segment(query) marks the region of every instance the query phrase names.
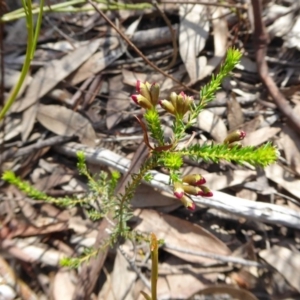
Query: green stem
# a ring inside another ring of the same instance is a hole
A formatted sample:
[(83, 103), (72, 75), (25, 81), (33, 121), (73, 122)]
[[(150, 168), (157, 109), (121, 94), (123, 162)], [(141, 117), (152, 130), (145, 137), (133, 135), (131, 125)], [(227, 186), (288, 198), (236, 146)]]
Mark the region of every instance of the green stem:
[(26, 24), (28, 36), (27, 39), (27, 45), (26, 54), (24, 62), (18, 82), (17, 82), (4, 106), (0, 112), (0, 120), (3, 119), (6, 114), (16, 99), (22, 86), (24, 82), (30, 67), (31, 61), (34, 55), (39, 34), (42, 21), (43, 8), (44, 4), (44, 0), (41, 0), (39, 10), (39, 15), (36, 27), (34, 32), (33, 18), (31, 0), (22, 0), (23, 7), (26, 19)]
[(152, 264), (151, 277), (151, 300), (157, 300), (157, 289), (158, 269), (158, 244), (156, 236), (152, 232), (151, 237), (151, 260)]
[(44, 0), (40, 0), (39, 14), (38, 17), (35, 32), (34, 36), (32, 49), (31, 56), (31, 60), (33, 59), (37, 44), (42, 22), (43, 14)]
[(120, 235), (127, 232), (126, 231), (126, 221), (127, 221), (126, 217), (127, 215), (126, 210), (126, 206), (131, 200), (137, 188), (141, 183), (143, 179), (147, 172), (153, 169), (158, 166), (156, 162), (158, 161), (153, 156), (145, 162), (142, 168), (139, 173), (132, 176), (132, 180), (128, 185), (126, 188), (125, 192), (121, 197), (119, 205), (118, 221), (116, 233), (118, 234), (113, 238), (115, 239)]

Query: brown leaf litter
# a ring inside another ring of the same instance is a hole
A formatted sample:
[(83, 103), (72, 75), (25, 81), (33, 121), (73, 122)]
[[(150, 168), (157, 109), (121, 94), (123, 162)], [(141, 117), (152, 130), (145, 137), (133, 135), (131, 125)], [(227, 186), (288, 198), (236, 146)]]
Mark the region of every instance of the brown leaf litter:
[[(197, 163), (186, 160), (182, 173), (202, 173), (221, 200), (230, 195), (234, 205), (222, 208), (200, 202), (194, 214), (182, 209), (167, 191), (144, 184), (139, 187), (132, 203), (135, 215), (129, 224), (141, 233), (153, 232), (165, 241), (159, 252), (158, 299), (284, 299), (300, 299), (300, 285), (298, 273), (300, 241), (298, 230), (288, 224), (288, 217), (282, 213), (292, 211), (291, 218), (300, 213), (300, 143), (299, 132), (295, 128), (299, 122), (300, 92), (299, 56), (300, 16), (296, 1), (263, 1), (263, 18), (259, 15), (258, 0), (252, 0), (254, 10), (227, 3), (215, 5), (194, 4), (175, 1), (160, 1), (159, 9), (107, 11), (104, 15), (122, 32), (123, 38), (94, 10), (78, 13), (46, 12), (36, 52), (30, 71), (14, 105), (1, 123), (0, 139), (1, 149), (0, 158), (2, 170), (12, 170), (37, 188), (52, 196), (82, 196), (88, 189), (87, 183), (78, 173), (75, 160), (70, 153), (59, 151), (59, 145), (71, 141), (80, 149), (108, 149), (138, 163), (140, 155), (147, 155), (146, 147), (139, 146), (143, 140), (143, 132), (133, 115), (142, 119), (143, 111), (135, 107), (129, 97), (134, 91), (137, 80), (160, 83), (162, 99), (168, 96), (171, 91), (191, 93), (199, 90), (219, 68), (229, 45), (243, 50), (243, 58), (231, 76), (226, 79), (216, 97), (200, 115), (193, 128), (194, 134), (193, 142), (202, 144), (207, 141), (222, 142), (227, 133), (236, 129), (243, 129), (248, 133), (243, 145), (257, 146), (269, 141), (277, 146), (281, 156), (277, 163), (262, 170), (249, 165), (239, 166), (224, 161), (217, 165), (203, 162)], [(139, 291), (149, 292), (151, 268), (148, 243), (138, 245), (127, 242), (103, 253), (77, 270), (61, 268), (59, 264), (60, 258), (80, 256), (85, 248), (98, 245), (107, 234), (109, 223), (89, 220), (85, 207), (59, 208), (51, 204), (29, 198), (13, 187), (1, 182), (0, 197), (0, 297), (30, 299), (143, 299)], [(17, 81), (24, 58), (26, 39), (24, 19), (5, 24), (3, 61), (4, 65), (4, 100)], [(263, 204), (273, 204), (286, 221), (263, 222), (257, 213)], [(260, 19), (265, 24), (269, 39), (267, 52), (262, 52), (255, 37), (264, 37)], [(102, 159), (100, 164), (95, 156), (88, 166), (94, 173), (111, 168)], [(171, 130), (171, 118), (161, 111), (166, 136)], [(139, 54), (124, 40), (124, 36), (139, 49)], [(249, 199), (251, 204), (245, 208), (239, 198)], [(49, 6), (60, 1), (46, 1)], [(173, 46), (175, 40), (178, 46), (178, 54)], [(126, 180), (120, 184), (119, 191), (123, 189)], [(163, 12), (172, 26), (166, 24)], [(86, 8), (92, 8), (91, 4), (84, 4)], [(257, 36), (252, 36), (253, 29)]]

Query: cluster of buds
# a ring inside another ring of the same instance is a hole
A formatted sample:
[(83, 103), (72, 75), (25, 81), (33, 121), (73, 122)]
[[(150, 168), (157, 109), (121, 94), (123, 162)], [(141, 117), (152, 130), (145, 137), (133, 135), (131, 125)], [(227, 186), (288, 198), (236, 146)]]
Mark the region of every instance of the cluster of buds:
[(229, 136), (227, 136), (224, 140), (223, 143), (228, 145), (233, 146), (239, 143), (236, 143), (244, 139), (246, 135), (246, 133), (244, 131), (240, 130), (236, 130), (227, 135)]
[(160, 105), (167, 111), (172, 114), (181, 118), (190, 110), (190, 108), (194, 101), (193, 97), (189, 96), (188, 96), (183, 92), (179, 92), (181, 93), (177, 94), (173, 91), (170, 95), (170, 100), (165, 100), (167, 99), (161, 100), (159, 101)]
[(159, 84), (155, 83), (151, 84), (147, 82), (142, 83), (139, 79), (136, 84), (136, 90), (138, 93), (131, 96), (132, 100), (137, 104), (143, 108), (147, 109), (151, 109), (157, 105), (158, 103), (159, 96), (160, 90)]
[(207, 182), (206, 181), (200, 174), (189, 174), (191, 175), (187, 175), (182, 178), (182, 183), (178, 182), (174, 182), (174, 193), (175, 197), (179, 199), (185, 207), (191, 210), (195, 210), (195, 204), (192, 200), (188, 195), (200, 196), (207, 197), (211, 197), (214, 195), (208, 187), (203, 185)]

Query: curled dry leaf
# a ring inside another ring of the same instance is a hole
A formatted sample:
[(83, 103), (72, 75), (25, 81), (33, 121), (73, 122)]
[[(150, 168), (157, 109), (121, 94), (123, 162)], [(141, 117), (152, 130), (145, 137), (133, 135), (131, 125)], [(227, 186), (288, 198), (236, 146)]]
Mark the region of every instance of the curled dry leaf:
[(57, 105), (46, 105), (40, 104), (38, 107), (37, 118), (40, 123), (49, 130), (59, 135), (70, 136), (78, 136), (81, 142), (86, 145), (91, 147), (95, 146), (96, 135), (94, 130), (88, 119), (85, 118), (78, 113), (71, 110), (65, 107)]

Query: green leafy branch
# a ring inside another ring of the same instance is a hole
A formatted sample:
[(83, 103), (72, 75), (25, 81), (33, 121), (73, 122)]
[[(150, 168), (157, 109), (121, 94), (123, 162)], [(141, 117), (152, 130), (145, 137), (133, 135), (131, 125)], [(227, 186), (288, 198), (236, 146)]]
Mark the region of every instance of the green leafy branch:
[(72, 199), (67, 197), (61, 198), (57, 198), (51, 197), (44, 193), (38, 190), (28, 183), (20, 178), (21, 177), (16, 176), (14, 172), (10, 171), (5, 171), (2, 176), (2, 179), (7, 182), (15, 186), (21, 191), (23, 192), (29, 197), (36, 200), (41, 200), (50, 203), (65, 207), (85, 204), (89, 202), (85, 199)]
[(146, 120), (149, 131), (153, 140), (157, 141), (158, 145), (160, 146), (164, 145), (164, 134), (161, 123), (159, 115), (157, 110), (155, 109), (150, 109), (149, 111), (148, 109), (144, 115), (145, 120)]
[(180, 155), (185, 155), (196, 161), (198, 161), (202, 159), (207, 162), (210, 161), (219, 164), (220, 160), (224, 160), (234, 162), (240, 164), (244, 163), (248, 163), (252, 165), (258, 165), (264, 167), (268, 166), (276, 161), (279, 155), (277, 148), (270, 143), (267, 143), (257, 148), (253, 146), (248, 146), (242, 147), (239, 145), (230, 146), (226, 144), (212, 144), (210, 145), (206, 144), (201, 146), (197, 144), (189, 147), (180, 151)]
[(71, 257), (65, 257), (60, 260), (60, 264), (61, 266), (71, 268), (76, 269), (84, 263), (88, 262), (90, 259), (98, 255), (98, 253), (105, 250), (110, 245), (110, 241), (108, 240), (109, 241), (102, 242), (101, 247), (94, 249), (96, 248), (85, 248), (81, 255), (78, 257), (69, 258)]
[(222, 82), (224, 78), (228, 76), (240, 60), (242, 55), (240, 51), (235, 49), (231, 48), (227, 52), (225, 62), (221, 65), (219, 73), (216, 75), (213, 74), (211, 80), (201, 89), (200, 93), (200, 100), (199, 104), (192, 104), (191, 107), (187, 122), (185, 123), (182, 118), (177, 117), (174, 123), (174, 128), (175, 140), (178, 141), (184, 137), (186, 129), (187, 129), (193, 125), (197, 119), (197, 117), (199, 114), (205, 107), (208, 103), (214, 100), (215, 94), (220, 88)]

